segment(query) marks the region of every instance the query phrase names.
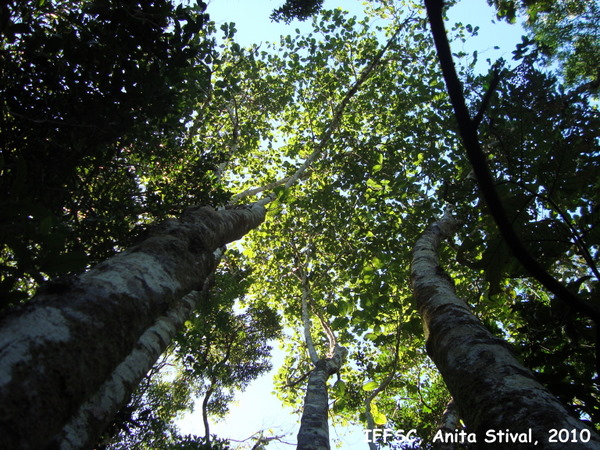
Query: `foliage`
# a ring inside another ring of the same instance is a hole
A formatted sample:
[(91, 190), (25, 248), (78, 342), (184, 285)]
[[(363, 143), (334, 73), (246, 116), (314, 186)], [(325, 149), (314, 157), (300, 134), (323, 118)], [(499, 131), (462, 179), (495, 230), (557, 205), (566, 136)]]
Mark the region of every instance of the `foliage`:
[[(490, 107), (485, 132), (487, 145), (501, 195), (515, 227), (537, 260), (587, 301), (597, 305), (598, 259), (597, 212), (598, 206), (597, 189), (600, 183), (600, 168), (597, 157), (600, 117), (584, 97), (562, 89), (554, 79), (523, 63), (512, 74), (508, 74), (495, 102)], [(527, 282), (518, 279), (509, 284), (505, 278), (522, 279), (527, 275), (512, 261), (503, 245), (490, 229), (487, 249), (476, 259), (469, 257), (480, 270), (484, 270), (489, 284), (488, 299), (510, 299), (512, 312), (518, 312), (523, 320), (510, 327), (529, 367), (540, 371), (540, 376), (557, 396), (575, 409), (578, 415), (584, 413), (595, 422), (600, 404), (598, 384), (589, 382), (596, 378), (597, 368), (588, 349), (594, 347), (593, 326), (590, 320), (580, 317), (557, 300), (537, 291)], [(473, 246), (473, 241), (465, 240), (463, 246)], [(580, 403), (577, 398), (586, 398), (586, 402)], [(554, 364), (557, 370), (548, 370)]]
[[(389, 421), (408, 421), (428, 436), (432, 422), (427, 419), (442, 411), (448, 397), (438, 380), (415, 385), (420, 376), (415, 372), (409, 377), (404, 369), (424, 363), (426, 356), (418, 350), (423, 344), (420, 321), (411, 309), (406, 270), (411, 249), (409, 236), (416, 236), (424, 224), (419, 218), (431, 217), (441, 203), (439, 199), (426, 193), (436, 190), (445, 176), (452, 179), (455, 168), (449, 160), (439, 159), (440, 148), (450, 149), (457, 144), (447, 130), (452, 127), (444, 118), (449, 112), (422, 18), (412, 17), (404, 26), (381, 65), (348, 104), (341, 124), (321, 158), (312, 166), (310, 176), (287, 192), (281, 191), (272, 209), (273, 217), (252, 235), (252, 241), (245, 244), (244, 254), (253, 261), (255, 282), (251, 288), (252, 295), (269, 301), (284, 311), (284, 320), (295, 330), (299, 330), (301, 286), (293, 275), (301, 264), (309, 277), (313, 312), (322, 314), (335, 331), (342, 345), (351, 348), (350, 361), (331, 393), (334, 424), (361, 423), (367, 393), (362, 387), (369, 381), (380, 382), (390, 371), (397, 327), (401, 328), (402, 341), (401, 372), (376, 405)], [(296, 165), (314, 149), (332, 117), (332, 112), (360, 71), (376, 55), (378, 38), (368, 23), (346, 18), (338, 11), (325, 11), (315, 21), (313, 34), (282, 39), (280, 52), (291, 57), (284, 79), (297, 85), (298, 99), (284, 110), (280, 127), (283, 141), (277, 149), (265, 145), (258, 154), (263, 161), (276, 152), (284, 153), (289, 162)], [(299, 409), (303, 395), (300, 380), (310, 369), (299, 334), (286, 339), (287, 358), (277, 380), (279, 395), (287, 403)], [(398, 20), (379, 32), (390, 36), (405, 18), (398, 15)], [(379, 9), (372, 12), (381, 16), (396, 12)], [(426, 401), (431, 415), (416, 413), (424, 407)], [(271, 168), (263, 163), (261, 170), (268, 174)], [(325, 339), (315, 343), (325, 350)], [(399, 398), (403, 399), (401, 408), (396, 407)], [(394, 237), (407, 244), (398, 245)], [(276, 177), (265, 179), (265, 185)], [(384, 104), (386, 108), (372, 108)]]
[[(452, 117), (433, 57), (422, 19), (414, 17), (383, 64), (348, 105), (343, 120), (321, 158), (311, 166), (310, 175), (287, 191), (278, 191), (269, 222), (254, 233), (244, 252), (256, 268), (251, 293), (259, 298), (275, 300), (289, 326), (299, 329), (301, 288), (293, 275), (300, 264), (309, 275), (313, 311), (326, 317), (345, 347), (351, 348), (349, 365), (331, 388), (333, 423), (361, 423), (367, 386), (378, 386), (391, 371), (394, 354), (391, 338), (399, 326), (402, 340), (398, 373), (391, 385), (375, 399), (380, 422), (415, 426), (426, 447), (449, 396), (422, 353), (423, 338), (407, 286), (407, 263), (413, 242), (446, 202), (453, 203), (464, 226), (452, 248), (445, 251), (445, 265), (455, 280), (457, 291), (472, 305), (477, 316), (499, 336), (508, 339), (562, 400), (577, 412), (595, 418), (597, 407), (595, 369), (589, 348), (593, 334), (589, 320), (558, 314), (552, 322), (532, 318), (546, 307), (548, 296), (532, 283), (504, 246), (476, 189), (453, 130)], [(497, 181), (497, 188), (517, 230), (536, 259), (566, 283), (572, 283), (592, 302), (595, 297), (596, 234), (597, 150), (598, 114), (576, 87), (570, 91), (539, 70), (533, 54), (514, 71), (503, 70), (499, 89), (485, 110), (482, 128), (483, 143)], [(265, 185), (290, 172), (284, 169), (312, 153), (347, 86), (373, 51), (370, 30), (352, 19), (339, 20), (336, 12), (325, 11), (313, 22), (316, 35), (282, 38), (281, 46), (291, 71), (281, 73), (282, 86), (297, 85), (294, 107), (284, 111), (275, 126), (282, 130), (279, 148), (267, 143), (256, 154), (261, 162), (275, 160), (283, 153), (286, 158), (279, 168), (261, 164)], [(310, 368), (299, 333), (287, 339), (288, 358), (277, 380), (279, 395), (287, 403), (299, 409), (303, 395), (300, 382)], [(470, 87), (470, 108), (477, 113), (489, 84), (489, 76), (475, 76), (469, 67), (458, 68)], [(390, 20), (387, 36), (402, 14), (390, 5), (372, 8), (371, 13)], [(564, 338), (577, 328), (577, 344)], [(467, 33), (459, 28), (454, 31), (460, 38)], [(260, 173), (251, 179), (260, 186)]]
[[(0, 253), (2, 272), (0, 283), (1, 307), (21, 300), (46, 279), (81, 270), (89, 263), (102, 259), (134, 239), (139, 222), (165, 215), (164, 201), (172, 205), (221, 201), (224, 196), (210, 173), (215, 158), (197, 142), (191, 141), (185, 124), (195, 115), (199, 101), (207, 96), (210, 74), (207, 62), (212, 52), (212, 42), (203, 31), (207, 20), (202, 1), (195, 6), (174, 6), (167, 0), (145, 1), (136, 4), (109, 0), (49, 1), (15, 0), (3, 3), (0, 54), (2, 65), (2, 103), (0, 145)], [(176, 197), (165, 189), (160, 180), (167, 176), (178, 184)], [(192, 175), (195, 187), (186, 186)]]
[[(506, 339), (546, 385), (576, 414), (600, 423), (597, 369), (591, 356), (595, 330), (590, 321), (559, 305), (523, 271), (500, 238), (464, 158), (422, 8), (414, 2), (369, 2), (365, 19), (350, 18), (340, 10), (322, 11), (313, 18), (311, 33), (283, 36), (279, 42), (244, 49), (235, 42), (235, 25), (223, 23), (218, 44), (214, 24), (207, 23), (201, 8), (172, 7), (168, 2), (144, 2), (134, 8), (126, 3), (91, 0), (78, 2), (7, 2), (9, 20), (2, 28), (3, 87), (0, 231), (5, 303), (17, 302), (30, 287), (52, 276), (75, 271), (126, 244), (147, 221), (172, 214), (193, 203), (225, 204), (232, 194), (255, 188), (258, 196), (273, 195), (267, 221), (225, 258), (214, 288), (178, 338), (169, 362), (177, 366), (173, 379), (147, 381), (122, 413), (119, 448), (204, 448), (207, 438), (182, 438), (172, 426), (173, 417), (190, 406), (190, 395), (204, 395), (204, 413), (222, 417), (235, 393), (268, 368), (272, 339), (278, 339), (288, 354), (275, 382), (282, 402), (300, 409), (304, 377), (311, 368), (300, 331), (302, 286), (295, 275), (301, 266), (307, 276), (314, 329), (319, 330), (318, 317), (328, 323), (351, 354), (339, 378), (330, 384), (332, 424), (365, 424), (365, 402), (374, 391), (371, 407), (377, 427), (418, 430), (420, 447), (427, 448), (450, 394), (426, 354), (426, 340), (409, 286), (409, 264), (413, 243), (448, 203), (464, 225), (442, 258), (460, 296), (498, 337)], [(483, 112), (479, 133), (500, 194), (514, 227), (540, 264), (591, 303), (598, 304), (599, 209), (598, 112), (583, 94), (593, 54), (581, 54), (581, 61), (565, 59), (564, 50), (579, 47), (579, 34), (558, 35), (568, 11), (540, 2), (496, 2), (500, 13), (509, 17), (527, 6), (534, 36), (542, 46), (546, 37), (565, 47), (547, 47), (564, 63), (571, 89), (540, 69), (539, 53), (517, 49), (521, 64), (515, 69), (500, 69), (500, 83), (483, 111), (482, 98), (490, 89), (490, 75), (474, 75), (472, 65), (458, 68), (468, 91), (469, 109)], [(287, 190), (281, 185), (322, 143), (345, 96), (382, 47), (399, 29), (381, 63), (348, 101), (327, 145), (298, 182)], [(457, 25), (450, 39), (464, 39), (477, 29)], [(557, 14), (555, 28), (541, 29), (544, 15)], [(327, 340), (315, 338), (315, 345), (325, 354)]]
[(172, 422), (177, 415), (191, 408), (189, 380), (181, 374), (166, 373), (164, 369), (169, 367), (168, 357), (163, 357), (137, 388), (126, 406), (122, 408), (109, 428), (104, 433), (103, 444), (97, 447), (103, 449), (152, 449), (156, 448), (165, 449), (169, 448), (181, 439)]
[(213, 418), (222, 418), (227, 412), (236, 392), (244, 390), (250, 382), (271, 368), (270, 358), (271, 342), (279, 336), (280, 328), (278, 314), (266, 305), (252, 305), (243, 312), (234, 313), (248, 286), (249, 270), (241, 267), (235, 251), (229, 251), (226, 262), (227, 269), (220, 269), (209, 297), (205, 297), (196, 313), (185, 323), (185, 328), (175, 340), (174, 345), (146, 377), (126, 407), (123, 408), (106, 434), (111, 442), (107, 449), (133, 448), (188, 449), (227, 449), (226, 442), (210, 436), (209, 428), (203, 437), (181, 437), (174, 420), (194, 408), (194, 398), (203, 397), (202, 412), (206, 423), (209, 415)]
[[(600, 58), (600, 3), (596, 0), (561, 0), (557, 1), (543, 0), (487, 0), (497, 8), (498, 16), (514, 22), (518, 12), (526, 17), (526, 25), (539, 51), (551, 62), (558, 62), (567, 82), (572, 84), (586, 81), (594, 83), (597, 89), (600, 76), (598, 72), (597, 62)], [(530, 42), (526, 38), (525, 43)]]
[(278, 21), (278, 22), (282, 20), (289, 24), (294, 18), (303, 21), (317, 13), (321, 8), (325, 0), (286, 0), (285, 4), (274, 11), (271, 16), (271, 20)]
[[(268, 344), (279, 335), (280, 329), (278, 314), (265, 304), (253, 304), (237, 315), (232, 312), (247, 287), (244, 271), (237, 267), (233, 273), (221, 273), (211, 294), (211, 300), (202, 304), (193, 318), (186, 322), (186, 328), (177, 339), (176, 358), (196, 394), (204, 396), (203, 413), (223, 417), (228, 411), (228, 405), (234, 397), (235, 391), (243, 391), (250, 382), (272, 367), (269, 360), (272, 347)], [(235, 264), (232, 254), (228, 263)]]
[(195, 436), (191, 436), (189, 435), (182, 438), (177, 442), (171, 445), (167, 448), (170, 450), (230, 450), (229, 444), (227, 440), (218, 439), (214, 439), (207, 443), (205, 439)]

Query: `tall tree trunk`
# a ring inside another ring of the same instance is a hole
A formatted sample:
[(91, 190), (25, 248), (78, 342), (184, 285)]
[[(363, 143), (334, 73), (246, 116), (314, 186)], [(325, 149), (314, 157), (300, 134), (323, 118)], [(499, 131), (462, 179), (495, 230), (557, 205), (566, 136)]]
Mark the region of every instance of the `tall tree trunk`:
[(203, 292), (193, 291), (169, 308), (167, 313), (156, 320), (155, 324), (143, 333), (130, 354), (126, 356), (94, 394), (81, 405), (58, 434), (53, 437), (48, 448), (75, 449), (91, 448), (98, 441), (98, 436), (122, 406), (127, 403), (131, 393), (153, 366), (155, 362), (166, 349), (179, 330), (203, 297)]
[[(84, 448), (92, 446), (106, 424), (107, 417), (95, 418), (94, 409), (105, 409), (103, 404), (89, 405), (94, 397), (102, 404), (112, 393), (106, 388), (115, 377), (127, 376), (132, 366), (123, 365), (125, 358), (144, 359), (153, 358), (148, 369), (160, 354), (139, 351), (145, 344), (168, 339), (159, 325), (161, 316), (167, 318), (183, 296), (202, 287), (215, 265), (214, 251), (226, 244), (240, 238), (264, 221), (265, 209), (260, 201), (251, 206), (219, 211), (206, 207), (190, 208), (178, 219), (170, 219), (155, 227), (145, 240), (124, 252), (106, 260), (82, 275), (49, 283), (28, 303), (6, 314), (0, 322), (0, 449), (46, 449), (52, 441), (52, 448)], [(118, 382), (119, 389), (133, 389), (136, 384)], [(79, 434), (87, 436), (83, 441), (79, 440)], [(81, 426), (94, 428), (81, 431)]]
[[(438, 264), (437, 249), (441, 240), (452, 235), (457, 225), (450, 215), (446, 214), (443, 218), (428, 228), (415, 244), (411, 275), (414, 292), (424, 324), (428, 353), (440, 371), (458, 407), (460, 415), (465, 422), (469, 431), (475, 433), (477, 441), (476, 448), (530, 448), (538, 442), (537, 448), (548, 449), (591, 449), (600, 447), (600, 436), (568, 413), (555, 397), (535, 380), (534, 376), (512, 355), (504, 341), (492, 335), (472, 313), (466, 303), (455, 295), (453, 282)], [(528, 439), (530, 429), (533, 443), (506, 443), (511, 436), (504, 435), (500, 443), (500, 432), (511, 433), (519, 439)], [(553, 430), (562, 430), (562, 439), (568, 434), (568, 442), (562, 442)]]
[(327, 379), (333, 374), (339, 372), (348, 351), (343, 347), (336, 345), (332, 358), (324, 358), (317, 361), (314, 368), (309, 377), (301, 424), (297, 439), (297, 450), (330, 450), (328, 427), (328, 402)]

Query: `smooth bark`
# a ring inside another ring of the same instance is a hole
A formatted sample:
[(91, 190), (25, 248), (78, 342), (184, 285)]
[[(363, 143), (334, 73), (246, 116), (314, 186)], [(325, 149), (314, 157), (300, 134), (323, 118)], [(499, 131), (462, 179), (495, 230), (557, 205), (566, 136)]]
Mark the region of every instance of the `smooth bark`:
[[(260, 203), (251, 206), (219, 211), (206, 207), (191, 208), (178, 219), (170, 219), (155, 227), (144, 240), (130, 249), (99, 264), (80, 276), (63, 279), (49, 284), (28, 303), (6, 314), (0, 322), (0, 449), (47, 449), (52, 441), (52, 448), (86, 448), (102, 430), (106, 417), (95, 423), (85, 444), (81, 444), (79, 425), (94, 416), (94, 398), (104, 399), (113, 391), (105, 389), (108, 383), (115, 382), (119, 389), (131, 390), (136, 386), (116, 380), (131, 369), (125, 360), (132, 355), (147, 360), (149, 354), (156, 354), (156, 350), (145, 352), (142, 347), (167, 339), (159, 325), (161, 317), (172, 323), (171, 312), (185, 295), (201, 288), (215, 265), (215, 250), (243, 236), (264, 221), (265, 209)], [(71, 445), (69, 441), (80, 443)]]
[[(470, 432), (476, 433), (477, 443), (475, 448), (531, 448), (537, 440), (537, 449), (585, 449), (600, 448), (600, 437), (582, 422), (570, 416), (557, 399), (534, 378), (533, 374), (514, 357), (504, 341), (492, 335), (472, 313), (466, 303), (457, 297), (452, 280), (439, 265), (437, 251), (440, 241), (452, 235), (456, 226), (454, 219), (448, 214), (428, 228), (417, 241), (414, 249), (411, 278), (415, 297), (424, 325), (428, 353), (440, 371), (449, 390), (457, 404), (460, 415)], [(500, 443), (497, 434), (495, 442), (491, 442), (488, 430), (512, 433), (531, 433), (534, 443)], [(565, 430), (569, 435), (569, 442), (550, 442), (553, 430)], [(581, 442), (589, 437), (590, 442)]]
[(300, 428), (297, 439), (297, 450), (330, 450), (328, 427), (328, 401), (327, 380), (333, 374), (339, 372), (348, 351), (343, 347), (336, 345), (332, 358), (324, 358), (319, 360), (310, 374), (308, 382)]

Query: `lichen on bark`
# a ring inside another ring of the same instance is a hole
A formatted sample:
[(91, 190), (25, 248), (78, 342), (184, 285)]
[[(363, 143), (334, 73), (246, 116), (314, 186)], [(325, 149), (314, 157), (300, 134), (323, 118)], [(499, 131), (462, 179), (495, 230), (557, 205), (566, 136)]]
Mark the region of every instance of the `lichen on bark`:
[(189, 292), (200, 288), (214, 267), (213, 251), (240, 237), (264, 221), (265, 209), (261, 204), (240, 209), (216, 211), (207, 207), (189, 209), (180, 219), (171, 219), (150, 231), (144, 240), (127, 250), (97, 265), (81, 276), (74, 277), (60, 289), (43, 290), (28, 303), (11, 311), (0, 319), (0, 382), (0, 448), (38, 449), (45, 448), (51, 438), (59, 433), (86, 400), (93, 396), (133, 348), (146, 330), (176, 302)]
[(328, 401), (327, 380), (333, 374), (339, 372), (347, 354), (347, 349), (336, 344), (332, 358), (323, 358), (318, 361), (309, 376), (300, 428), (298, 435), (298, 439), (297, 450), (330, 450), (328, 426)]
[[(582, 422), (572, 417), (554, 396), (536, 380), (532, 373), (515, 358), (504, 341), (494, 335), (474, 316), (465, 302), (456, 295), (453, 284), (439, 264), (437, 250), (442, 239), (449, 237), (458, 224), (447, 213), (443, 218), (425, 230), (414, 246), (411, 279), (414, 293), (427, 335), (427, 351), (438, 368), (456, 403), (461, 417), (469, 430), (477, 435), (476, 448), (507, 448), (507, 443), (492, 443), (486, 440), (488, 430), (506, 430), (512, 433), (532, 432), (534, 440), (538, 441), (537, 447), (546, 449), (585, 448), (600, 448), (600, 437)], [(590, 442), (549, 443), (550, 429), (589, 430)], [(513, 443), (509, 448), (530, 448), (534, 443), (523, 444)]]

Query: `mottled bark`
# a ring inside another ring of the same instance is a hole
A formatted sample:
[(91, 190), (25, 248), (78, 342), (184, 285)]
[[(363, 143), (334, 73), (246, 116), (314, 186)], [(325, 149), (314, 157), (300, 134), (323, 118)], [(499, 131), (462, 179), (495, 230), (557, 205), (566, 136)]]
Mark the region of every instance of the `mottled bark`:
[[(600, 437), (581, 422), (570, 415), (554, 396), (535, 380), (534, 376), (513, 356), (505, 342), (491, 334), (471, 312), (467, 304), (456, 296), (453, 283), (439, 266), (437, 252), (440, 241), (453, 233), (456, 223), (447, 215), (424, 232), (415, 245), (412, 267), (412, 283), (419, 310), (423, 319), (427, 343), (427, 350), (441, 373), (458, 407), (459, 412), (469, 431), (476, 433), (477, 443), (474, 448), (531, 448), (537, 440), (537, 448), (548, 449), (585, 449), (600, 448)], [(492, 443), (487, 430), (504, 431), (511, 433), (531, 433), (534, 443), (499, 443), (497, 435)], [(565, 430), (579, 442), (549, 442), (553, 429)], [(590, 442), (580, 442), (587, 439), (589, 434)]]
[[(181, 298), (192, 291), (201, 289), (215, 262), (213, 252), (227, 243), (240, 238), (264, 220), (265, 210), (261, 205), (253, 207), (216, 211), (211, 208), (193, 208), (185, 212), (180, 219), (170, 219), (152, 229), (147, 238), (130, 249), (99, 264), (80, 276), (52, 283), (43, 289), (27, 304), (8, 313), (0, 322), (0, 449), (46, 449), (52, 439), (69, 435), (68, 440), (76, 441), (77, 427), (85, 404), (101, 393), (104, 385), (121, 371), (131, 370), (126, 366), (120, 366), (126, 358), (154, 339), (165, 340), (160, 331), (156, 331), (154, 338), (146, 334), (162, 316), (166, 316)], [(73, 448), (68, 443), (62, 448)], [(94, 427), (101, 431), (101, 424)]]
[(120, 408), (127, 402), (131, 393), (153, 366), (155, 362), (166, 349), (179, 330), (195, 308), (204, 293), (193, 291), (169, 308), (164, 316), (159, 317), (153, 325), (143, 333), (132, 352), (122, 361), (94, 395), (80, 406), (76, 414), (72, 416), (66, 426), (52, 439), (50, 447), (54, 446), (66, 450), (72, 450), (90, 448), (96, 443), (98, 436)]
[[(453, 433), (459, 428), (459, 418), (457, 406), (452, 398), (448, 403), (444, 411), (440, 420), (437, 432), (446, 433)], [(457, 444), (453, 442), (437, 442), (433, 445), (435, 450), (454, 450), (457, 448)]]
[(333, 374), (339, 372), (348, 351), (343, 347), (336, 345), (332, 358), (325, 358), (318, 361), (315, 366), (309, 377), (300, 429), (297, 438), (297, 450), (330, 450), (328, 427), (328, 402), (327, 379)]

